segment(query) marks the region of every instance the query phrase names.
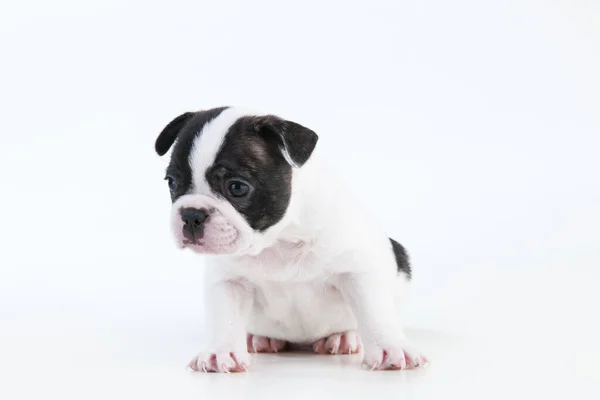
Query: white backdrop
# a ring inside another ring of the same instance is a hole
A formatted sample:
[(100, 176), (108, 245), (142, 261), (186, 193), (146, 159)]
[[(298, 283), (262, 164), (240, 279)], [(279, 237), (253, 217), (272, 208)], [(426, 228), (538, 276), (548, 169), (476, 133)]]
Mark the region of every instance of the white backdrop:
[[(185, 364), (201, 327), (197, 316), (202, 302), (197, 292), (202, 259), (176, 250), (168, 231), (169, 196), (163, 177), (166, 161), (153, 153), (153, 141), (164, 125), (181, 112), (223, 105), (238, 105), (276, 113), (310, 127), (321, 135), (320, 147), (390, 231), (411, 252), (415, 279), (406, 323), (415, 329), (465, 333), (503, 332), (497, 340), (524, 341), (523, 350), (547, 339), (549, 347), (530, 350), (569, 365), (590, 366), (599, 349), (595, 341), (600, 255), (600, 160), (600, 3), (591, 0), (419, 1), (169, 1), (12, 1), (0, 3), (0, 166), (3, 173), (0, 220), (0, 349), (14, 357), (2, 357), (10, 370), (59, 345), (64, 359), (74, 361), (94, 350), (128, 362), (149, 351), (146, 359)], [(170, 343), (188, 340), (179, 348)]]

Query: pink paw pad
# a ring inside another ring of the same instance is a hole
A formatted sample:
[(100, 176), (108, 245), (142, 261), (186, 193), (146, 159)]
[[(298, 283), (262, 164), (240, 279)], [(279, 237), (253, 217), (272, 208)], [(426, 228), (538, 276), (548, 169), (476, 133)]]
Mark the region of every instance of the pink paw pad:
[(276, 353), (285, 349), (287, 344), (287, 342), (280, 340), (266, 337), (249, 334), (247, 336), (247, 348), (249, 352), (258, 353)]
[(313, 344), (313, 349), (316, 354), (330, 354), (334, 355), (339, 354), (355, 354), (360, 352), (362, 346), (359, 335), (354, 331), (347, 331), (345, 332), (333, 334), (325, 338), (320, 339)]

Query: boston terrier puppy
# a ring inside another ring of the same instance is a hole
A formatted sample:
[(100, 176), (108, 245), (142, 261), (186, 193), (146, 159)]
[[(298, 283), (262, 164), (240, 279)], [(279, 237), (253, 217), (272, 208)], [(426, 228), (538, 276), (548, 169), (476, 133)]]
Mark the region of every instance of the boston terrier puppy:
[(166, 176), (172, 202), (171, 227), (177, 245), (205, 256), (205, 278), (201, 284), (208, 320), (205, 326), (210, 334), (208, 346), (190, 362), (189, 367), (195, 371), (227, 373), (248, 371), (252, 352), (279, 352), (297, 345), (304, 346), (319, 354), (361, 354), (362, 365), (373, 370), (400, 370), (424, 366), (428, 361), (409, 341), (403, 331), (399, 310), (411, 278), (411, 269), (408, 256), (402, 245), (387, 236), (382, 228), (316, 154), (318, 135), (309, 128), (274, 115), (254, 113), (231, 106), (180, 114), (164, 128), (155, 142), (155, 150), (162, 157), (172, 148)]

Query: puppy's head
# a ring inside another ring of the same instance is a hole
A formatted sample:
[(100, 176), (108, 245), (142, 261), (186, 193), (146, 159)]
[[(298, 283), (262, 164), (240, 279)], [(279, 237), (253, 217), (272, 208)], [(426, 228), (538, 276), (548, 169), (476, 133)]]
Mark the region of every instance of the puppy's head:
[(271, 115), (259, 115), (249, 114), (235, 108), (224, 107), (201, 111), (185, 113), (175, 118), (165, 127), (156, 140), (155, 150), (161, 157), (173, 147), (170, 161), (166, 173), (166, 179), (172, 202), (172, 229), (179, 247), (187, 247), (204, 254), (242, 254), (257, 250), (264, 241), (264, 236), (284, 220), (292, 197), (292, 178), (294, 169), (301, 168), (310, 157), (316, 145), (318, 138), (315, 132), (296, 123)]

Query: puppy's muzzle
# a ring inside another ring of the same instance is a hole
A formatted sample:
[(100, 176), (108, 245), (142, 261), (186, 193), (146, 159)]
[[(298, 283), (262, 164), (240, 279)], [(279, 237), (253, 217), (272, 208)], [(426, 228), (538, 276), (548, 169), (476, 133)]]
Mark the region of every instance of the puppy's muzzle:
[(195, 243), (204, 236), (204, 231), (205, 223), (209, 216), (209, 212), (203, 208), (199, 209), (195, 208), (181, 208), (180, 211), (181, 218), (184, 223), (182, 230), (183, 236), (192, 243)]

